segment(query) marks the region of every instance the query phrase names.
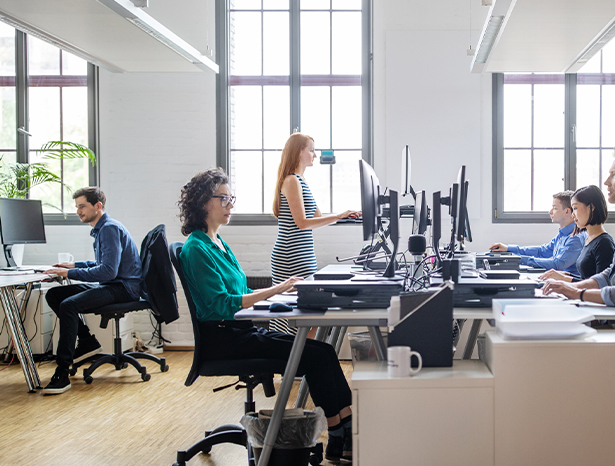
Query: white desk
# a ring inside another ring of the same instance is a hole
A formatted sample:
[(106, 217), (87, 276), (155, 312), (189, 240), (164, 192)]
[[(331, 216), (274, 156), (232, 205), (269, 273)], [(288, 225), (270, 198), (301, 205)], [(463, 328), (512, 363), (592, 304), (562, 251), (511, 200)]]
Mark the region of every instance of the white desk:
[[(50, 278), (50, 276), (42, 273), (31, 273), (33, 274), (15, 275), (0, 275), (0, 300), (11, 335), (30, 393), (41, 387), (41, 383), (33, 358), (28, 339), (22, 324), (20, 315), (26, 305), (32, 289), (32, 284)], [(22, 307), (19, 306), (15, 297), (14, 288), (19, 285), (26, 285), (26, 293), (22, 303)]]

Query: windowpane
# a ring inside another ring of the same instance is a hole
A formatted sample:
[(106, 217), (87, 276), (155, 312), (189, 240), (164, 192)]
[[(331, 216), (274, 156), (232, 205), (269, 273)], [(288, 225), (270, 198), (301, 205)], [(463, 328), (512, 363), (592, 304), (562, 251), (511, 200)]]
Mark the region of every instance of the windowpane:
[(300, 0), (300, 7), (302, 10), (319, 9), (330, 9), (330, 0)]
[(290, 60), (289, 49), (289, 14), (286, 12), (269, 12), (263, 14), (263, 75), (289, 75)]
[(553, 85), (534, 85), (534, 147), (550, 147), (552, 148), (564, 146), (564, 85), (557, 84)]
[(68, 52), (62, 50), (61, 54), (62, 58), (62, 75), (80, 75), (84, 76), (87, 75), (87, 61)]
[[(43, 213), (60, 213), (62, 210), (62, 188), (60, 184), (56, 183), (45, 183), (34, 187), (30, 191), (30, 198), (35, 199), (39, 199), (43, 201)], [(42, 154), (36, 151), (30, 151), (29, 156), (30, 162), (39, 163), (46, 163), (49, 170), (60, 175), (62, 174), (62, 163), (58, 160), (47, 160), (43, 158)]]
[(600, 85), (579, 85), (577, 88), (577, 124), (576, 135), (577, 147), (599, 147), (600, 143)]
[(301, 74), (330, 74), (330, 14), (327, 12), (301, 12), (300, 40), (301, 42), (300, 49), (301, 57), (300, 62), (301, 70)]
[(602, 130), (602, 147), (615, 147), (615, 85), (603, 85), (602, 90), (603, 97), (602, 104), (603, 111)]
[(263, 190), (262, 179), (262, 155), (260, 151), (240, 152), (231, 151), (231, 188), (237, 199), (234, 211), (244, 213), (262, 213), (262, 194)]
[(261, 9), (261, 1), (259, 0), (234, 0), (233, 3), (233, 8), (235, 9), (248, 10), (252, 10), (256, 9), (257, 10)]
[(88, 145), (87, 106), (87, 87), (65, 87), (62, 92), (63, 110), (63, 134), (62, 136), (63, 140)]
[(60, 75), (60, 50), (52, 45), (31, 36), (28, 36), (28, 69), (30, 75)]
[(233, 117), (231, 121), (231, 149), (260, 149), (262, 146), (262, 99), (260, 86), (233, 86), (231, 89), (231, 96), (233, 103)]
[(290, 134), (290, 92), (288, 86), (263, 86), (264, 97), (263, 99), (264, 105), (264, 120), (263, 124), (264, 136), (264, 147), (270, 149), (282, 149)]
[(86, 159), (77, 159), (73, 160), (63, 160), (63, 180), (65, 184), (64, 193), (64, 203), (63, 207), (64, 211), (72, 212), (74, 208), (74, 203), (72, 199), (72, 195), (76, 190), (89, 185), (89, 166), (90, 162)]
[(60, 89), (56, 87), (31, 87), (29, 90), (29, 129), (32, 136), (30, 139), (30, 147), (33, 149), (38, 149), (45, 143), (49, 141), (61, 139), (60, 126)]
[(15, 76), (15, 29), (5, 24), (0, 22), (0, 76)]
[(552, 204), (552, 196), (553, 194), (564, 190), (564, 150), (552, 150), (548, 151), (534, 150), (534, 211), (550, 211)]
[(303, 86), (301, 89), (301, 132), (310, 135), (315, 140), (315, 147), (319, 149), (327, 149), (331, 148), (330, 120), (330, 88), (325, 86), (321, 87), (313, 87)]
[(577, 149), (577, 188), (578, 188), (590, 185), (600, 185), (600, 160), (599, 156), (601, 151), (593, 149), (589, 150), (585, 149), (586, 150)]
[(361, 9), (361, 0), (332, 0), (332, 8), (334, 9), (359, 10)]
[(236, 12), (231, 14), (231, 28), (232, 32), (230, 41), (230, 45), (234, 59), (230, 61), (230, 73), (237, 76), (246, 75), (261, 75), (261, 12)]
[(334, 86), (332, 89), (332, 110), (333, 148), (348, 148), (357, 149), (361, 148), (362, 142), (361, 120), (362, 112), (361, 88), (357, 86)]
[(361, 210), (360, 196), (359, 165), (358, 161), (361, 159), (361, 151), (338, 151), (336, 154), (336, 164), (332, 165), (333, 175), (333, 212), (339, 213), (348, 210)]
[(361, 12), (332, 13), (332, 58), (333, 74), (350, 75), (352, 74), (357, 75), (361, 74)]
[(274, 9), (279, 10), (283, 9), (288, 10), (289, 8), (289, 4), (288, 0), (263, 0), (263, 8), (266, 9)]
[(281, 159), (281, 151), (264, 151), (264, 213), (272, 213), (273, 211), (272, 207), (274, 198), (275, 189), (277, 181), (277, 172)]
[(509, 84), (504, 86), (504, 147), (531, 147), (531, 85), (525, 85)]
[(602, 66), (603, 64), (602, 73), (615, 73), (615, 40), (611, 39), (610, 42), (605, 45), (602, 50)]
[(531, 211), (531, 152), (528, 150), (504, 150), (504, 211)]
[(0, 149), (16, 149), (16, 99), (15, 86), (9, 87), (0, 87)]
[(305, 173), (305, 177), (317, 204), (322, 213), (331, 213), (330, 202), (330, 187), (331, 165), (323, 165), (319, 163), (320, 153), (317, 153), (318, 158), (315, 161), (313, 167), (308, 167)]
[(577, 73), (601, 73), (601, 55), (599, 51), (584, 65), (581, 68)]

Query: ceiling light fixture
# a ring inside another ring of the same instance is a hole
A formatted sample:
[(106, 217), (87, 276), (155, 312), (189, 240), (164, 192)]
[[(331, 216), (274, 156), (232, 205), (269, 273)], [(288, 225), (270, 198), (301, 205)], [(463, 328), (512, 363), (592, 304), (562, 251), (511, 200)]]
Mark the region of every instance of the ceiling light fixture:
[(486, 66), (490, 58), (490, 54), (498, 42), (515, 5), (517, 0), (493, 0), (491, 4), (489, 12), (487, 16), (488, 19), (483, 27), (474, 56), (471, 66), (471, 72), (476, 73), (481, 73)]
[(571, 65), (566, 68), (564, 72), (567, 73), (576, 73), (582, 67), (613, 38), (615, 37), (615, 17), (589, 44), (574, 60)]
[(219, 68), (215, 62), (182, 39), (142, 10), (134, 5), (132, 1), (128, 0), (97, 0), (102, 4), (106, 6), (175, 52), (201, 69), (211, 70), (218, 74)]

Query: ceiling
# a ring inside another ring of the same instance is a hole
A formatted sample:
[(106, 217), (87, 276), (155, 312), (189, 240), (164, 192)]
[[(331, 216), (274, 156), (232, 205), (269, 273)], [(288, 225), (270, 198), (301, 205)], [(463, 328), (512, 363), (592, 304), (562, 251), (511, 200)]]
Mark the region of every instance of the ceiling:
[(484, 35), (487, 23), (492, 16), (503, 16), (503, 23), (485, 63), (479, 63), (477, 59), (483, 46), (480, 38), (472, 66), (472, 72), (549, 72), (556, 73), (577, 71), (584, 63), (575, 63), (607, 29), (615, 24), (615, 0), (493, 0), (483, 31)]
[[(0, 0), (0, 13), (16, 23), (18, 28), (25, 24), (31, 34), (38, 32), (55, 40), (77, 54), (109, 70), (120, 72), (202, 72), (205, 67), (195, 65), (137, 27), (115, 11), (96, 0)], [(167, 28), (209, 59), (214, 61), (215, 35), (214, 0), (149, 0), (148, 8), (138, 9)], [(131, 9), (135, 6), (127, 0), (116, 0), (118, 4), (127, 3)]]

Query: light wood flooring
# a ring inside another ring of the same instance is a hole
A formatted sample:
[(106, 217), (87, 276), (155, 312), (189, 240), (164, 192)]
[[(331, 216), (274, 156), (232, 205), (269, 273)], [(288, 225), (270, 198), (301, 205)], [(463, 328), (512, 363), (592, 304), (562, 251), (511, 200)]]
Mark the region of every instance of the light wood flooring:
[[(213, 388), (234, 382), (233, 377), (199, 378), (190, 388), (183, 385), (192, 361), (192, 352), (167, 351), (164, 355), (171, 369), (161, 374), (158, 364), (146, 362), (151, 378), (149, 382), (142, 382), (139, 374), (131, 367), (117, 372), (110, 364), (96, 370), (92, 385), (85, 384), (80, 372), (71, 379), (72, 388), (64, 394), (44, 397), (41, 393), (29, 394), (21, 368), (18, 364), (0, 366), (0, 398), (2, 402), (0, 429), (0, 465), (23, 465), (40, 464), (48, 466), (59, 465), (99, 466), (106, 465), (173, 465), (177, 449), (186, 449), (201, 438), (206, 430), (224, 424), (238, 424), (244, 409), (245, 391), (231, 388), (213, 394)], [(247, 465), (246, 449), (235, 445), (217, 445), (209, 455), (198, 454), (188, 465), (228, 466)], [(255, 389), (256, 409), (273, 408), (276, 397), (266, 398), (260, 386)], [(47, 384), (55, 369), (55, 362), (47, 362), (38, 367), (43, 386)], [(351, 362), (341, 362), (348, 379), (352, 371)], [(293, 404), (299, 384), (295, 381), (288, 406)], [(280, 387), (281, 379), (278, 375), (275, 380), (276, 390)], [(314, 407), (309, 400), (307, 408)], [(327, 440), (324, 433), (320, 441)]]

